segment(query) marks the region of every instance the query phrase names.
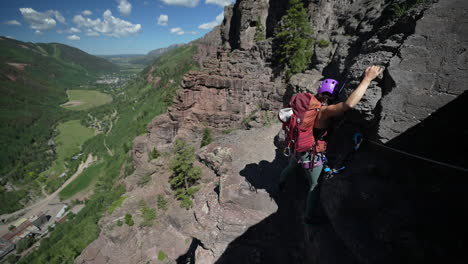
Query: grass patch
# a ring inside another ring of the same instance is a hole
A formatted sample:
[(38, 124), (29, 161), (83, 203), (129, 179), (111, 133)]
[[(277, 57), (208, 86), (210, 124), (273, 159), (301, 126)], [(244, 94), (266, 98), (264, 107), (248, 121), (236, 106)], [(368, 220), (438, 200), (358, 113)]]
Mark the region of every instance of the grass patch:
[(84, 190), (90, 185), (94, 178), (96, 174), (100, 173), (99, 172), (102, 168), (102, 162), (101, 164), (97, 164), (92, 166), (88, 168), (84, 171), (74, 180), (62, 190), (59, 194), (60, 199), (63, 200), (67, 199), (80, 192)]
[(72, 120), (64, 123), (59, 124), (58, 127), (59, 135), (55, 138), (56, 146), (57, 158), (49, 169), (40, 174), (46, 176), (49, 180), (55, 178), (65, 171), (66, 167), (66, 160), (71, 158), (75, 154), (79, 152), (83, 143), (94, 136), (94, 132), (93, 129), (85, 127), (81, 125), (79, 120)]
[[(70, 101), (61, 106), (65, 108), (72, 110), (85, 110), (112, 102), (112, 96), (98, 91), (88, 90), (67, 90), (67, 94)], [(71, 103), (76, 101), (76, 104)]]
[(330, 41), (323, 39), (321, 39), (317, 41), (317, 43), (320, 48), (324, 48), (329, 46), (330, 45)]
[(226, 135), (231, 133), (237, 129), (234, 128), (229, 128), (222, 131), (222, 133)]
[(159, 194), (157, 197), (157, 203), (158, 209), (165, 210), (167, 209), (167, 201), (163, 195)]
[(165, 252), (161, 250), (160, 250), (158, 254), (158, 260), (163, 261), (167, 258), (167, 256)]
[(127, 73), (131, 73), (136, 74), (142, 71), (144, 69), (142, 68), (128, 68), (120, 70), (120, 72)]
[(117, 200), (112, 203), (108, 210), (109, 213), (113, 213), (117, 208), (120, 208), (125, 200), (125, 199), (129, 198), (127, 196), (123, 196), (121, 197)]

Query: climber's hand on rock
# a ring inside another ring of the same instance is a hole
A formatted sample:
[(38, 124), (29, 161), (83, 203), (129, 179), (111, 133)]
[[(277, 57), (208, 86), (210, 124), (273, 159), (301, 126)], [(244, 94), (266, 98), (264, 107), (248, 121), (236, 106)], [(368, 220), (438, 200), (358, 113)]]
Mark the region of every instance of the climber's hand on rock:
[(369, 82), (373, 80), (380, 74), (383, 72), (383, 68), (379, 66), (374, 65), (369, 67), (365, 70), (365, 75), (364, 79), (368, 80)]

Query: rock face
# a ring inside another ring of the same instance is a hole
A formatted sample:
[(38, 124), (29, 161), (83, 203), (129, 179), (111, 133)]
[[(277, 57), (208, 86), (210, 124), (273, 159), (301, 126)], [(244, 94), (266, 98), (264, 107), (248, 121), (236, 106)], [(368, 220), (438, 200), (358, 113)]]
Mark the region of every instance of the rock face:
[(256, 112), (263, 110), (271, 110), (280, 108), (285, 87), (281, 81), (277, 82), (271, 80), (272, 70), (266, 66), (261, 59), (258, 51), (244, 51), (236, 50), (229, 52), (221, 50), (216, 53), (217, 57), (205, 58), (203, 70), (186, 74), (181, 84), (182, 88), (178, 92), (173, 105), (166, 114), (155, 118), (148, 126), (149, 133), (136, 139), (134, 145), (145, 144), (151, 149), (156, 146), (163, 149), (169, 146), (177, 135), (195, 141), (200, 137), (202, 129), (207, 126), (219, 130), (241, 126), (241, 122)]
[[(135, 139), (132, 153), (137, 170), (126, 182), (131, 197), (142, 197), (149, 202), (158, 193), (172, 196), (167, 184), (168, 175), (163, 173), (164, 162), (148, 161), (148, 152), (155, 147), (168, 150), (175, 138), (182, 137), (198, 144), (202, 128), (209, 127), (218, 132), (216, 142), (197, 151), (197, 156), (204, 173), (200, 190), (195, 196), (193, 208), (189, 211), (181, 210), (175, 201), (155, 227), (142, 229), (123, 227), (103, 231), (99, 239), (89, 246), (78, 259), (76, 263), (144, 263), (155, 260), (158, 249), (166, 252), (171, 260), (181, 263), (194, 260), (198, 263), (425, 263), (432, 261), (443, 263), (466, 263), (465, 249), (468, 240), (460, 235), (468, 219), (459, 213), (467, 209), (467, 195), (463, 188), (466, 178), (467, 156), (466, 123), (461, 120), (461, 110), (468, 102), (467, 84), (468, 3), (462, 0), (426, 1), (411, 1), (396, 4), (406, 12), (397, 13), (394, 3), (386, 0), (371, 0), (307, 1), (307, 5), (317, 41), (310, 70), (292, 76), (287, 84), (273, 73), (271, 37), (275, 27), (287, 8), (287, 0), (254, 1), (240, 0), (225, 9), (225, 18), (221, 26), (199, 42), (198, 61), (203, 65), (202, 70), (186, 74), (173, 105), (166, 114), (156, 117), (148, 126), (148, 133)], [(321, 179), (320, 191), (321, 205), (316, 211), (318, 223), (308, 230), (302, 223), (305, 196), (307, 184), (301, 175), (288, 181), (285, 192), (280, 194), (275, 189), (279, 174), (287, 161), (273, 145), (279, 125), (237, 131), (220, 137), (220, 131), (244, 126), (255, 127), (262, 123), (263, 113), (277, 110), (293, 92), (314, 91), (323, 77), (338, 79), (344, 85), (340, 97), (341, 101), (357, 87), (364, 69), (371, 64), (384, 65), (385, 72), (372, 82), (362, 101), (338, 123), (331, 138), (327, 155), (332, 166), (348, 166), (343, 173)], [(101, 220), (104, 227), (134, 207), (130, 199), (121, 209)], [(366, 138), (358, 152), (352, 153), (352, 135), (359, 130)], [(150, 172), (154, 183), (149, 189), (136, 186), (137, 178)], [(254, 36), (259, 22), (265, 25), (267, 41), (255, 42)], [(413, 155), (451, 164), (449, 167), (417, 158)], [(114, 250), (122, 252), (112, 257)]]
[[(452, 101), (466, 90), (468, 80), (467, 67), (468, 26), (465, 22), (466, 9), (461, 8), (461, 3), (455, 4), (442, 2), (426, 12), (424, 16), (416, 26), (415, 33), (406, 39), (397, 56), (392, 57), (388, 70), (392, 85), (382, 102), (382, 113), (378, 136), (385, 140), (390, 140), (427, 118), (428, 115)], [(448, 20), (457, 21), (457, 25), (448, 22)]]

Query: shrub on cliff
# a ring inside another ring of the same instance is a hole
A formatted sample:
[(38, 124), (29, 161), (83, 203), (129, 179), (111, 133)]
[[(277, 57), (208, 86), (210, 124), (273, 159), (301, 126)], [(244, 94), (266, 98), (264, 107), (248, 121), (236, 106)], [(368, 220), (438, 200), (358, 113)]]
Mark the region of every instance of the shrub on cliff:
[(153, 225), (153, 220), (157, 219), (156, 218), (156, 211), (154, 208), (148, 207), (145, 201), (144, 200), (140, 200), (139, 205), (142, 216), (143, 221), (140, 223), (140, 227), (148, 227)]
[(258, 15), (256, 23), (256, 30), (255, 34), (254, 39), (256, 42), (265, 40), (265, 28), (261, 21), (261, 19)]
[(170, 167), (173, 172), (170, 181), (171, 186), (175, 191), (177, 199), (181, 200), (181, 207), (188, 209), (192, 206), (191, 198), (193, 194), (197, 192), (199, 188), (193, 185), (197, 183), (201, 176), (201, 168), (194, 166), (193, 163), (195, 160), (194, 148), (181, 139), (177, 139), (175, 143), (175, 157), (171, 160)]
[(275, 56), (278, 63), (285, 69), (286, 77), (288, 78), (292, 75), (304, 71), (310, 63), (311, 57), (313, 52), (312, 47), (314, 41), (312, 37), (313, 31), (310, 25), (306, 8), (300, 0), (289, 0), (289, 7), (285, 16), (283, 16), (276, 31), (274, 42), (275, 48)]
[(129, 226), (133, 226), (134, 224), (133, 218), (132, 215), (127, 213), (125, 216), (125, 223)]
[(157, 205), (159, 209), (166, 210), (167, 208), (167, 201), (164, 197), (163, 195), (159, 194), (157, 197)]

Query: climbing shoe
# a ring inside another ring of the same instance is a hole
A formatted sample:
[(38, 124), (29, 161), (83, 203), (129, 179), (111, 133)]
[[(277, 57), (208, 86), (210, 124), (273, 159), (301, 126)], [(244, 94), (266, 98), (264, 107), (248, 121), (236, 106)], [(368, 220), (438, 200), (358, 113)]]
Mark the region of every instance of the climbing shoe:
[(277, 185), (279, 186), (277, 187), (279, 192), (284, 192), (285, 188), (285, 182), (281, 182)]

